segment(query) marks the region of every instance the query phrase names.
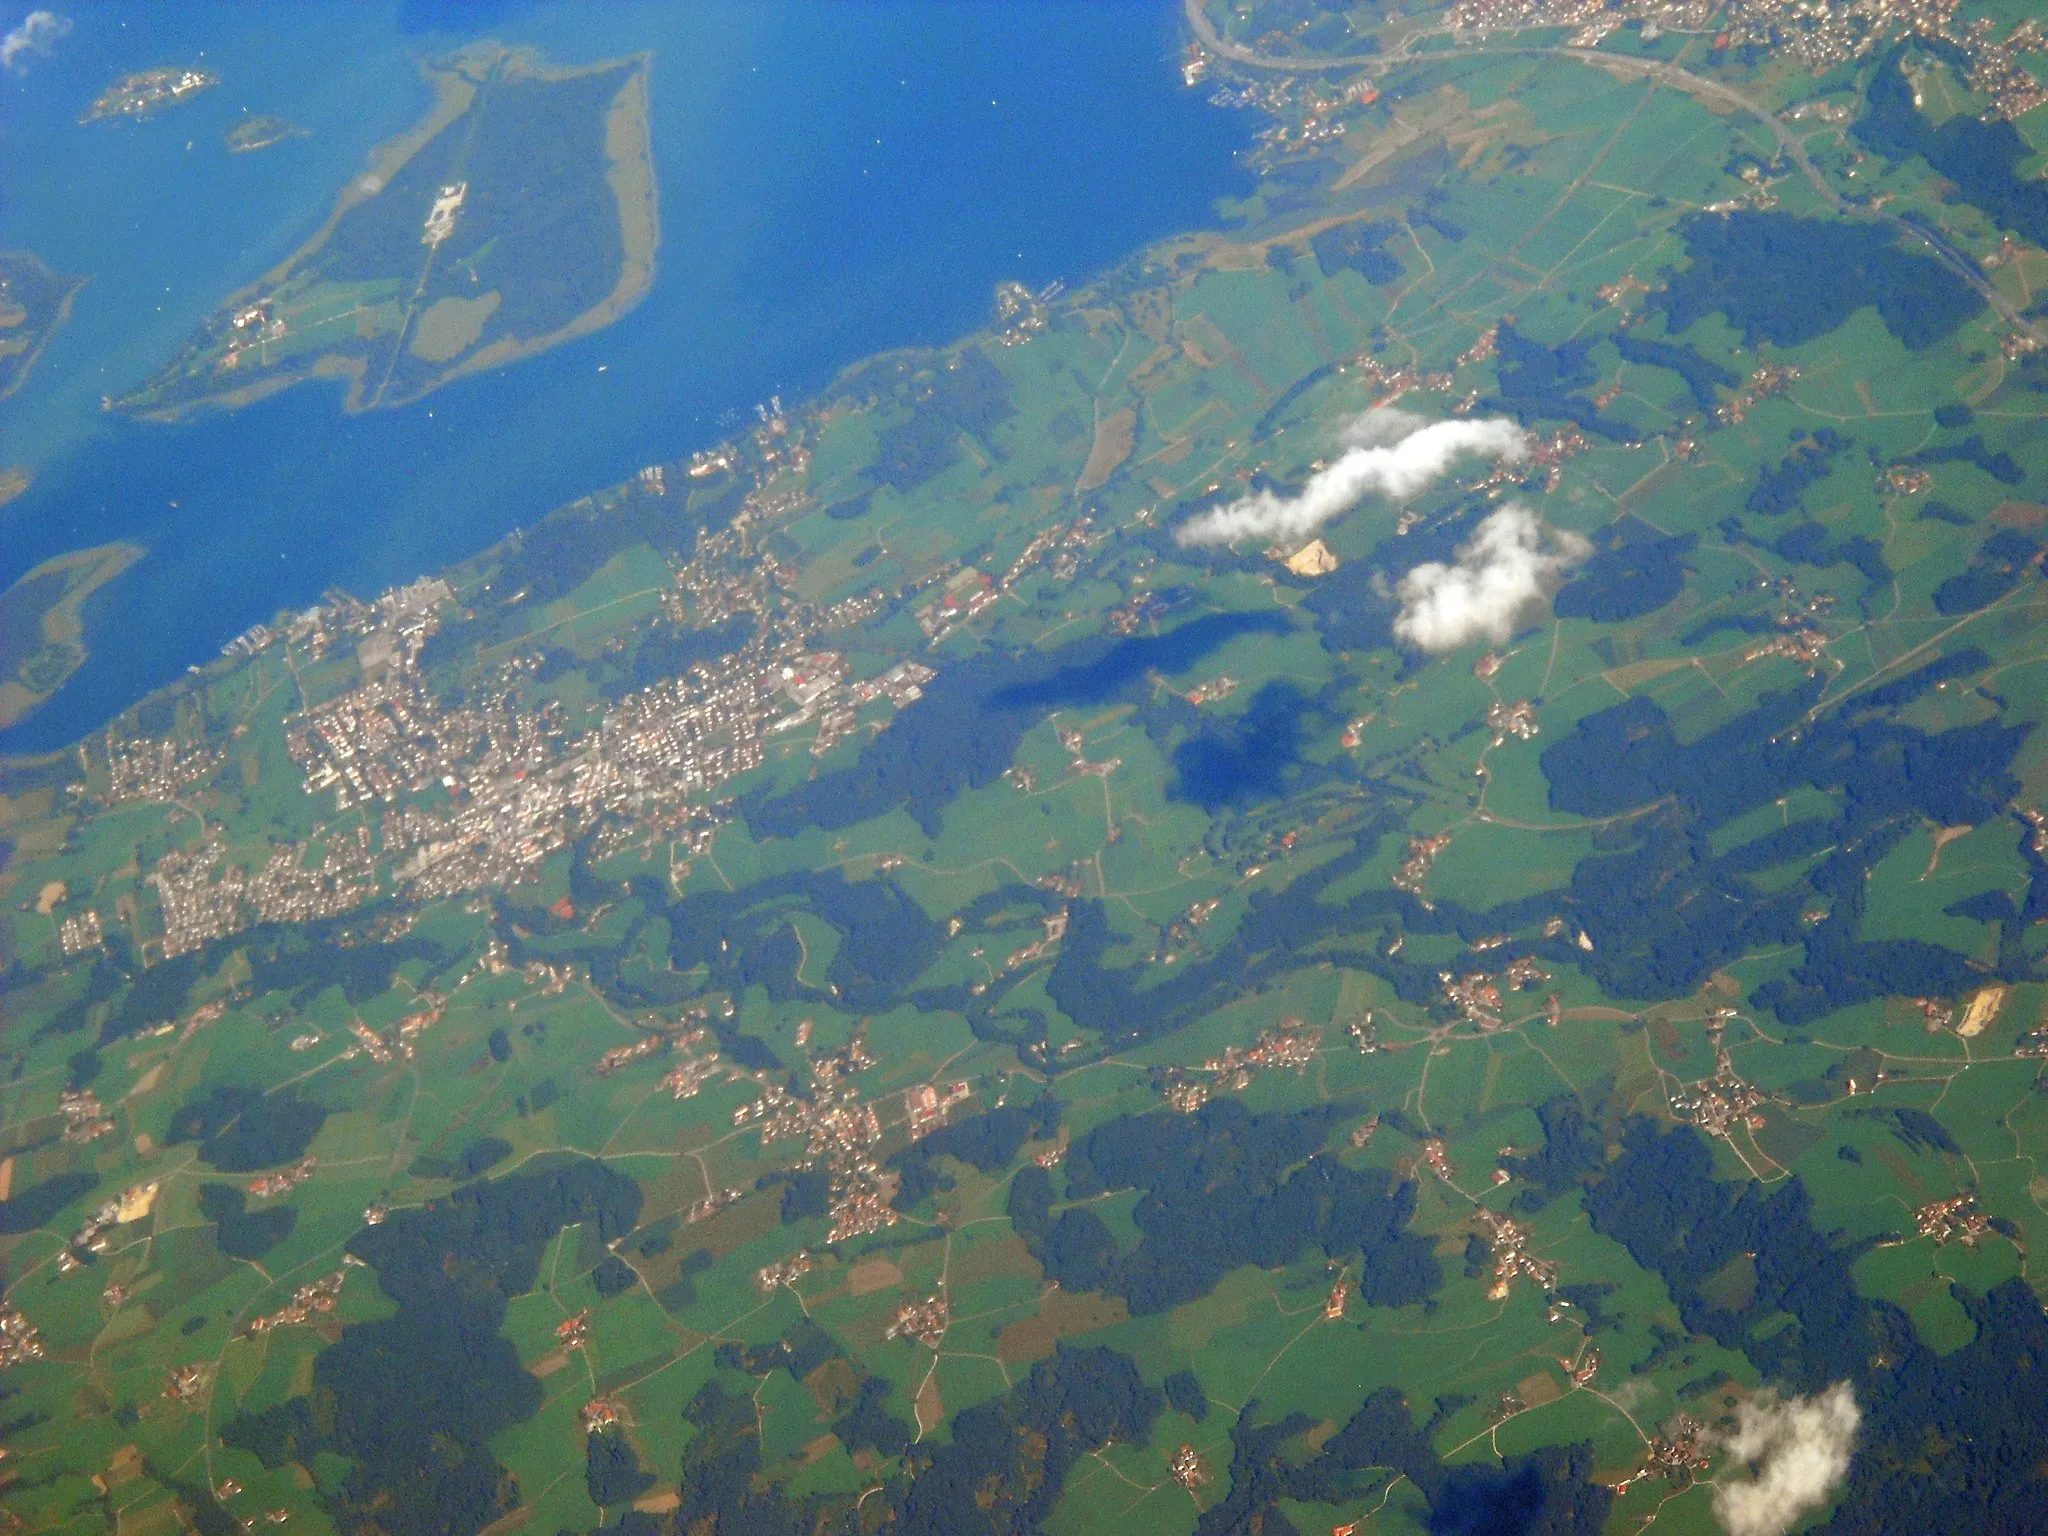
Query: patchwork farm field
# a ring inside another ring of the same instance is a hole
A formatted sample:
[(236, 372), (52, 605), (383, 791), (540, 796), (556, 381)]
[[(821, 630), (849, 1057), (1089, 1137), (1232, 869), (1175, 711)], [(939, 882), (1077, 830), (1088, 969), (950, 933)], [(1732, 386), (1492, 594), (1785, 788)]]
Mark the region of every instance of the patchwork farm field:
[[(1835, 61), (1618, 13), (1592, 40), (1535, 0), (1513, 14), (1190, 4), (1189, 78), (1259, 117), (1256, 190), (1217, 220), (1062, 291), (1004, 287), (989, 326), (946, 347), (877, 357), (723, 445), (643, 472), (414, 587), (293, 617), (57, 758), (1, 766), (0, 1505), (22, 1530), (823, 1532), (1749, 1531), (2025, 1528), (2048, 1427), (2028, 1362), (2048, 1358), (2041, 1294), (2048, 851), (2044, 231), (2003, 136), (2033, 152), (2043, 115), (1988, 49), (2024, 17), (1980, 5), (1968, 40), (1899, 35)], [(1828, 1475), (1789, 1492), (1773, 1465), (1805, 1454)]]

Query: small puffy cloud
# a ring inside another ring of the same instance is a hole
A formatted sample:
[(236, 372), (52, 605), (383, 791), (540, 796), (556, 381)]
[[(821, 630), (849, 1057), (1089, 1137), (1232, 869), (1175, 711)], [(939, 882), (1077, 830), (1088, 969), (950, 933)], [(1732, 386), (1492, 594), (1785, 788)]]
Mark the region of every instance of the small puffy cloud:
[(1737, 1408), (1737, 1429), (1723, 1441), (1729, 1452), (1751, 1470), (1749, 1480), (1719, 1483), (1714, 1495), (1714, 1512), (1729, 1536), (1782, 1536), (1803, 1514), (1825, 1503), (1848, 1472), (1862, 1415), (1849, 1383), (1845, 1381), (1809, 1398), (1781, 1397), (1767, 1391)]
[(1247, 538), (1284, 543), (1304, 539), (1371, 493), (1398, 500), (1413, 496), (1442, 476), (1461, 458), (1478, 456), (1515, 462), (1528, 456), (1529, 440), (1518, 424), (1504, 418), (1427, 422), (1402, 410), (1382, 409), (1365, 413), (1345, 429), (1346, 451), (1326, 468), (1314, 474), (1296, 497), (1286, 498), (1264, 491), (1194, 517), (1177, 529), (1176, 540), (1184, 546), (1228, 544)]
[(23, 56), (49, 56), (55, 42), (70, 31), (72, 24), (69, 19), (47, 9), (30, 11), (20, 23), (0, 37), (0, 65), (19, 73), (23, 68)]
[(1496, 644), (1505, 643), (1524, 618), (1553, 596), (1568, 569), (1591, 553), (1591, 545), (1576, 533), (1550, 528), (1535, 512), (1511, 502), (1486, 518), (1457, 552), (1454, 563), (1428, 562), (1409, 571), (1395, 587), (1401, 606), (1392, 627), (1396, 639), (1432, 654), (1452, 650), (1483, 637)]

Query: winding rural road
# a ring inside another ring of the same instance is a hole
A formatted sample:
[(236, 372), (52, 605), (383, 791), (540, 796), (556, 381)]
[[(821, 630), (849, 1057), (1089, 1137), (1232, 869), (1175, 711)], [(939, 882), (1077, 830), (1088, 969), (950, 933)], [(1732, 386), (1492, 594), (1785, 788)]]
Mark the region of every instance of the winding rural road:
[(1401, 66), (1484, 54), (1568, 58), (1597, 67), (1615, 76), (1648, 79), (1701, 100), (1750, 115), (1766, 125), (1785, 152), (1831, 209), (1842, 215), (1878, 221), (1926, 246), (1944, 266), (1972, 287), (2012, 327), (2041, 345), (2048, 345), (2048, 336), (1986, 279), (1978, 264), (1931, 228), (1845, 197), (1827, 181), (1810, 157), (1803, 141), (1772, 112), (1727, 84), (1692, 73), (1674, 63), (1588, 48), (1520, 46), (1410, 52), (1405, 42), (1397, 52), (1299, 59), (1265, 54), (1225, 38), (1212, 24), (1202, 0), (1183, 0), (1188, 23), (1203, 47), (1220, 57), (1249, 68), (1295, 73), (1356, 69), (1383, 73)]

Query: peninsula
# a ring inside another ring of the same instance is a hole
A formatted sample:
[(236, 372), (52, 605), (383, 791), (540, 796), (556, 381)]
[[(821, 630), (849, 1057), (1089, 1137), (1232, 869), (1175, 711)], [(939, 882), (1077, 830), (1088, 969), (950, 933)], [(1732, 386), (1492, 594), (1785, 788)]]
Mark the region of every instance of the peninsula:
[[(167, 366), (112, 406), (147, 419), (171, 421), (208, 409), (234, 409), (311, 378), (347, 381), (346, 411), (407, 404), (458, 377), (501, 366), (604, 327), (638, 302), (651, 282), (659, 229), (648, 126), (647, 57), (639, 56), (572, 68), (553, 68), (536, 52), (479, 44), (425, 67), (436, 94), (428, 115), (410, 131), (380, 146), (340, 194), (320, 230), (281, 265), (231, 295)], [(548, 168), (546, 196), (528, 196), (539, 166)], [(254, 133), (240, 150), (276, 141)]]

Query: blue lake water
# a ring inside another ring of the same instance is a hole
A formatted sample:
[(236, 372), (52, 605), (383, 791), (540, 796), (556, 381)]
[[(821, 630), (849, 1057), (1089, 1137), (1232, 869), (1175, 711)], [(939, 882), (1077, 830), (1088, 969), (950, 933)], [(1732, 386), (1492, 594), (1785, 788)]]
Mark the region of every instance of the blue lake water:
[[(469, 553), (575, 496), (716, 440), (738, 412), (777, 391), (794, 401), (872, 351), (946, 341), (984, 322), (997, 280), (1081, 279), (1160, 235), (1215, 223), (1214, 201), (1248, 188), (1236, 159), (1249, 125), (1180, 86), (1173, 4), (879, 3), (777, 7), (743, 1), (682, 6), (97, 6), (24, 74), (0, 78), (0, 150), (7, 168), (0, 241), (93, 279), (24, 390), (0, 407), (0, 464), (28, 464), (35, 486), (0, 512), (0, 587), (53, 553), (124, 537), (151, 551), (90, 607), (92, 659), (45, 708), (0, 737), (0, 752), (42, 752), (76, 739), (255, 622), (337, 585), (366, 594)], [(488, 34), (577, 63), (649, 48), (662, 240), (653, 292), (610, 330), (400, 409), (346, 417), (338, 388), (304, 385), (244, 410), (175, 426), (139, 424), (101, 412), (100, 401), (151, 374), (223, 298), (301, 244), (370, 147), (418, 119), (428, 97), (411, 60), (465, 40), (442, 26), (489, 12)], [(194, 60), (223, 76), (222, 86), (150, 123), (78, 126), (76, 114), (110, 78), (132, 69)], [(228, 156), (220, 136), (245, 111), (289, 116), (312, 134), (257, 154)]]

